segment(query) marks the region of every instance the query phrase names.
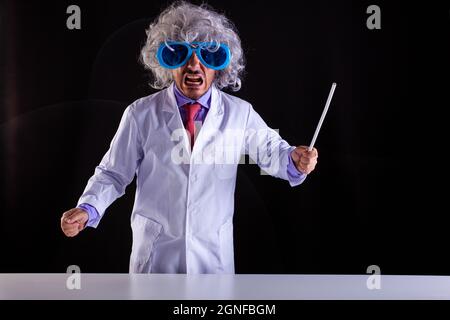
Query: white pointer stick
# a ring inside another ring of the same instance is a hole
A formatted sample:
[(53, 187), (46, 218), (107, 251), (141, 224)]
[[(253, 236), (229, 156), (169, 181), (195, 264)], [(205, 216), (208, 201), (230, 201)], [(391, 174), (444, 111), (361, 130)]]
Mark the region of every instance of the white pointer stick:
[(333, 83), (325, 106), (318, 124), (315, 131), (313, 138), (310, 145), (308, 149), (308, 151), (311, 151), (313, 148), (318, 135), (323, 122), (331, 102), (336, 86), (336, 83)]

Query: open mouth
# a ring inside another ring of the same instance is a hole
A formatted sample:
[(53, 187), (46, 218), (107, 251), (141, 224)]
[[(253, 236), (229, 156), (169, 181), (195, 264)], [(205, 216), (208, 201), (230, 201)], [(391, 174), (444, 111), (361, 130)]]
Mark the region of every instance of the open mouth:
[(198, 87), (202, 85), (204, 80), (202, 79), (204, 78), (200, 75), (196, 75), (186, 74), (184, 80), (185, 85), (189, 87)]

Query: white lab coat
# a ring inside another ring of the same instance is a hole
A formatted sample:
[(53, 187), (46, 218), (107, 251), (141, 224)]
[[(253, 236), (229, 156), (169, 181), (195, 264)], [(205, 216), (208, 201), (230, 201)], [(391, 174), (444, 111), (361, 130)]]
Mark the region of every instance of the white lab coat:
[[(256, 155), (251, 145), (263, 146), (266, 141), (256, 134), (256, 130), (265, 130), (270, 133), (265, 135), (270, 141), (271, 156), (278, 154), (278, 164), (274, 166), (266, 161), (265, 171), (276, 177), (288, 180), (291, 186), (299, 185), (305, 178), (291, 179), (287, 173), (288, 156), (292, 147), (273, 130), (269, 128), (248, 102), (220, 91), (213, 86), (210, 109), (197, 137), (191, 154), (188, 137), (183, 125), (171, 84), (169, 88), (136, 101), (126, 108), (117, 131), (106, 153), (90, 179), (78, 203), (88, 203), (96, 208), (101, 217), (112, 202), (124, 194), (126, 187), (137, 174), (137, 186), (131, 221), (133, 240), (130, 267), (130, 273), (234, 273), (233, 227), (234, 197), (237, 167), (240, 155), (246, 153), (261, 166), (268, 156)], [(234, 149), (233, 161), (198, 161), (200, 155), (204, 156), (205, 150), (214, 149), (218, 153), (232, 149), (208, 148), (216, 143), (216, 137), (228, 130), (245, 130), (245, 134), (235, 134), (233, 139)]]

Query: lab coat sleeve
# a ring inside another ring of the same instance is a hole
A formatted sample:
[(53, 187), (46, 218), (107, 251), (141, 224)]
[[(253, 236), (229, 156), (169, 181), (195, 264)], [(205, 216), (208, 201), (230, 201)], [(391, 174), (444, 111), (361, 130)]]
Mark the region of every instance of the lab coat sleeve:
[(258, 164), (261, 169), (268, 174), (288, 181), (291, 187), (299, 185), (305, 180), (306, 175), (302, 174), (303, 175), (294, 176), (288, 173), (288, 168), (290, 153), (295, 147), (290, 145), (284, 140), (282, 139), (277, 130), (271, 129), (254, 109), (250, 104), (247, 122), (245, 136), (245, 153), (249, 155), (253, 162)]
[[(142, 140), (134, 114), (133, 104), (125, 109), (117, 131), (110, 144), (109, 149), (103, 157), (100, 163), (96, 168), (93, 176), (89, 179), (86, 187), (76, 206), (86, 203), (96, 208), (101, 218), (109, 205), (124, 194), (126, 186), (132, 181), (143, 156), (142, 145)], [(99, 218), (93, 227), (97, 226), (100, 220)]]

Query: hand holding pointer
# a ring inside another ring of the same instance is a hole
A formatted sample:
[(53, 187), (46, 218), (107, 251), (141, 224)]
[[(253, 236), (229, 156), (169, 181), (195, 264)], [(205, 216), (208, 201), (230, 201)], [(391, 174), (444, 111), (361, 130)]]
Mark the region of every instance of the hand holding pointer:
[(336, 83), (333, 83), (325, 106), (318, 124), (315, 131), (313, 138), (309, 147), (305, 146), (300, 146), (295, 148), (291, 153), (291, 157), (297, 169), (301, 172), (305, 174), (309, 174), (314, 170), (317, 163), (318, 153), (317, 149), (314, 146), (316, 140), (325, 117), (329, 107), (336, 87)]

